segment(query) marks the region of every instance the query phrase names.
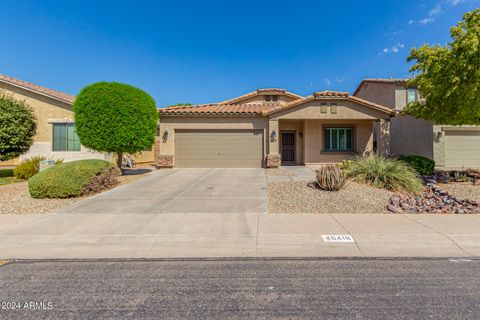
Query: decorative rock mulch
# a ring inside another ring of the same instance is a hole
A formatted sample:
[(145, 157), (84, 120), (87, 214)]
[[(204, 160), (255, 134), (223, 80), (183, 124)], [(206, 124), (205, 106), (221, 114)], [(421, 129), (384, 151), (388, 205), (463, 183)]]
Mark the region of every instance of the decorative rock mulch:
[(460, 199), (439, 188), (434, 183), (428, 183), (423, 194), (420, 196), (413, 196), (406, 194), (396, 194), (391, 197), (387, 207), (388, 211), (395, 213), (444, 213), (467, 214), (476, 214), (480, 213), (480, 203), (472, 200), (464, 199)]

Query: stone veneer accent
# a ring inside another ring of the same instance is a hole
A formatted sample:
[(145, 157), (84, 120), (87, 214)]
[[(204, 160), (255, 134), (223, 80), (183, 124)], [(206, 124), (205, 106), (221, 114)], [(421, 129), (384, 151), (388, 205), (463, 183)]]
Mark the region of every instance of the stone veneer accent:
[(269, 168), (278, 168), (281, 164), (281, 159), (280, 154), (268, 154), (266, 158), (266, 167)]
[(172, 168), (174, 165), (174, 156), (171, 154), (161, 154), (156, 157), (156, 167), (159, 168)]

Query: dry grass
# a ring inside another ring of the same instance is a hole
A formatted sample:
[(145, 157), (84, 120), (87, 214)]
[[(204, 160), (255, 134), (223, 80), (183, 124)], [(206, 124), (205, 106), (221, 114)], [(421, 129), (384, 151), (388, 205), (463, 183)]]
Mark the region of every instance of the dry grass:
[(326, 191), (309, 187), (307, 181), (288, 181), (286, 182), (269, 182), (267, 186), (268, 204), (270, 213), (294, 213), (307, 214), (316, 213), (320, 214), (339, 213), (349, 214), (384, 213), (388, 213), (386, 208), (389, 198), (394, 194), (389, 191), (368, 186), (367, 185), (349, 181), (345, 187), (339, 191)]

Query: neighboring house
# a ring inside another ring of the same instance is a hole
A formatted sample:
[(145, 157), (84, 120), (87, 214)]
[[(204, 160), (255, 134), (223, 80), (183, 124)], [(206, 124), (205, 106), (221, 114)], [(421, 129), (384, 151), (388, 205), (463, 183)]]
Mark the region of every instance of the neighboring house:
[(342, 161), (364, 153), (373, 151), (373, 124), (379, 125), (378, 152), (389, 153), (389, 119), (396, 114), (393, 109), (341, 92), (328, 91), (316, 92), (306, 98), (289, 92), (283, 89), (260, 89), (255, 91), (220, 103), (190, 106), (174, 106), (160, 109), (159, 139), (155, 145), (154, 150), (158, 167), (277, 167), (281, 165), (312, 165)]
[[(19, 158), (8, 161), (0, 162), (0, 166), (15, 165), (22, 159), (37, 155), (67, 161), (96, 158), (111, 161), (113, 156), (109, 154), (96, 152), (88, 149), (81, 145), (75, 131), (72, 108), (72, 104), (76, 97), (56, 90), (50, 89), (4, 75), (0, 75), (0, 93), (12, 95), (16, 99), (25, 101), (28, 105), (32, 107), (36, 115), (38, 124), (37, 134), (34, 138), (34, 143), (28, 152)], [(153, 162), (153, 151), (150, 151), (137, 158), (139, 162), (146, 161)]]
[[(438, 169), (480, 168), (480, 127), (474, 126), (450, 126), (438, 124), (408, 116), (397, 116), (391, 120), (390, 140), (391, 152), (398, 155), (420, 155), (435, 160)], [(355, 91), (354, 96), (386, 106), (396, 111), (402, 111), (407, 104), (420, 99), (417, 88), (407, 86), (407, 79), (379, 78), (363, 80)]]

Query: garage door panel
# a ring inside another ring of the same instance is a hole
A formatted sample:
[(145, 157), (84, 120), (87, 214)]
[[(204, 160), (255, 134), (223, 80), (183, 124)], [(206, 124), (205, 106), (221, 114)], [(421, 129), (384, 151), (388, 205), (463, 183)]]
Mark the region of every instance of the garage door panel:
[(480, 132), (458, 131), (453, 132), (447, 132), (445, 138), (445, 166), (449, 168), (476, 168), (480, 167)]
[(193, 130), (189, 131), (179, 130), (175, 132), (175, 167), (223, 167), (230, 168), (253, 167), (263, 167), (263, 136), (262, 131), (256, 130)]

